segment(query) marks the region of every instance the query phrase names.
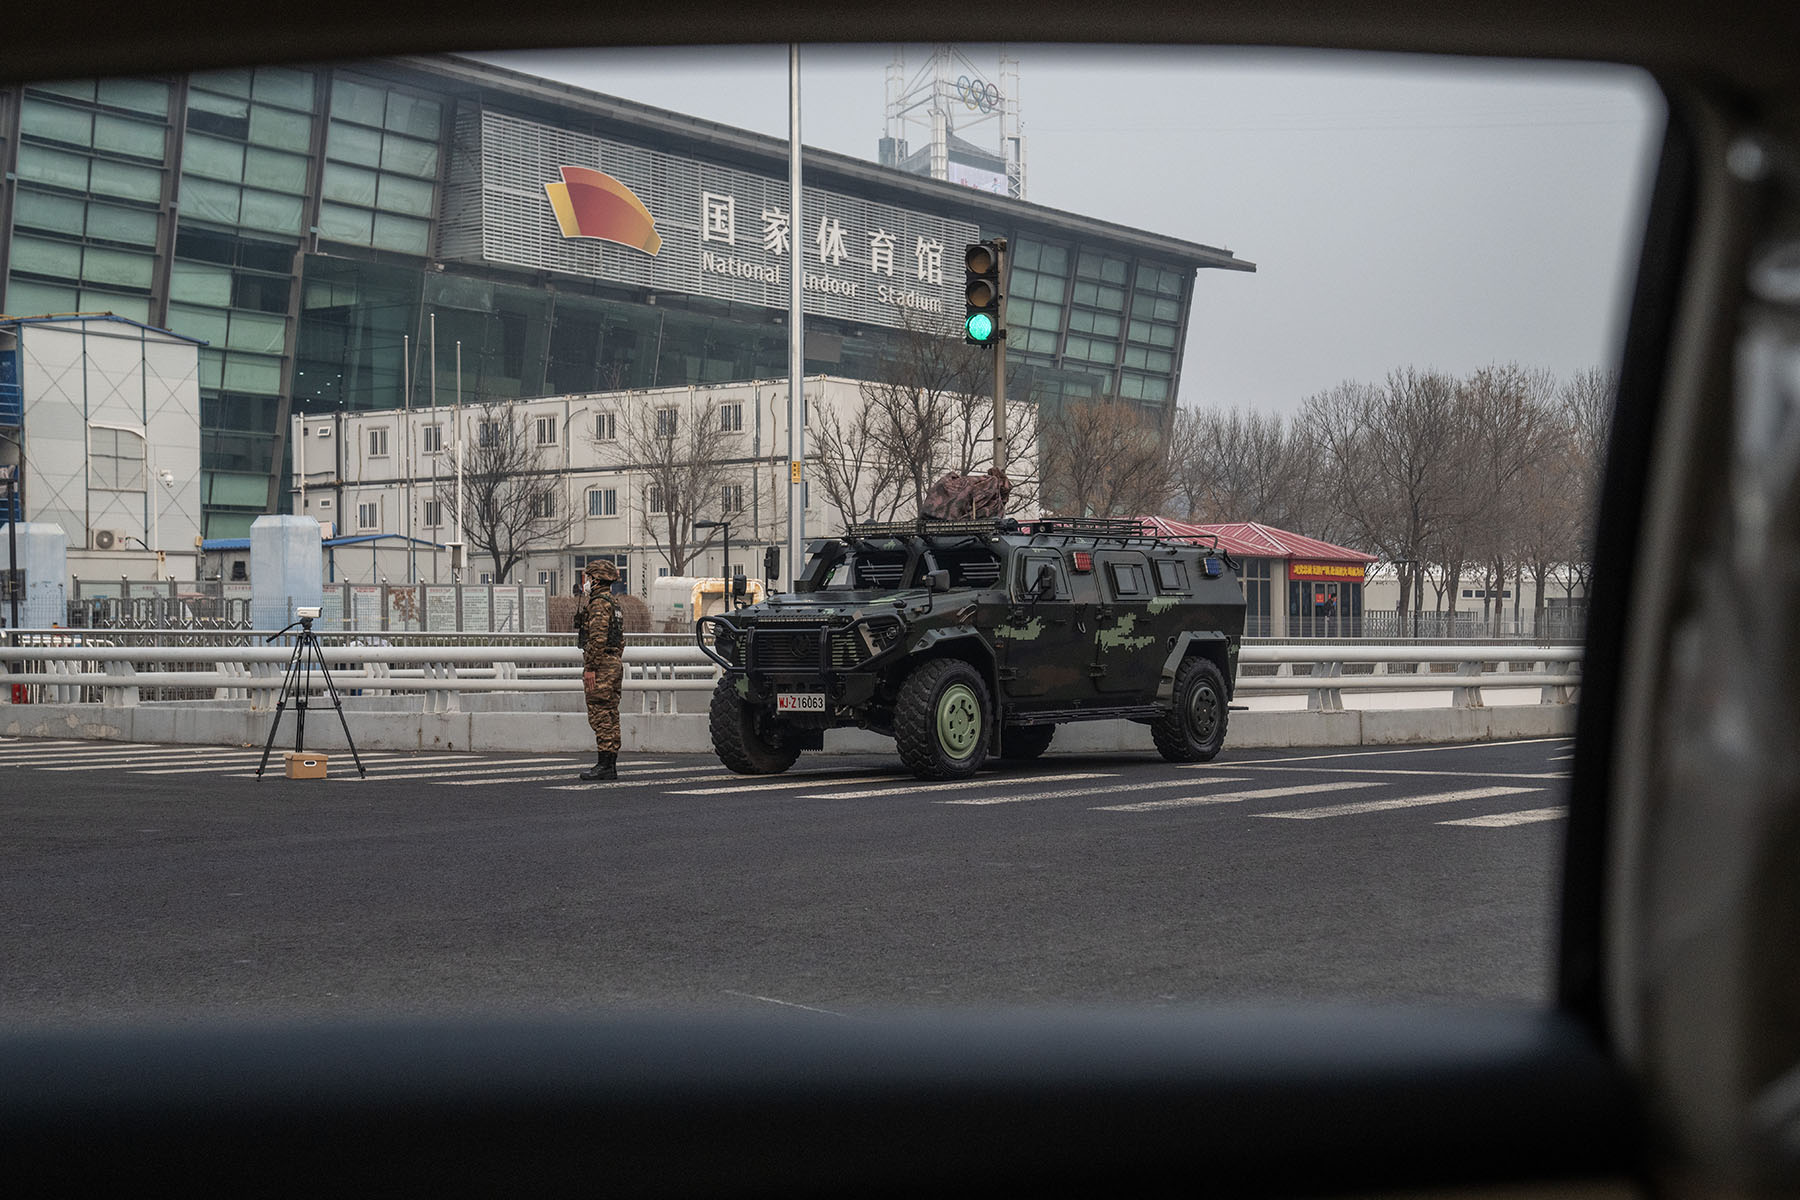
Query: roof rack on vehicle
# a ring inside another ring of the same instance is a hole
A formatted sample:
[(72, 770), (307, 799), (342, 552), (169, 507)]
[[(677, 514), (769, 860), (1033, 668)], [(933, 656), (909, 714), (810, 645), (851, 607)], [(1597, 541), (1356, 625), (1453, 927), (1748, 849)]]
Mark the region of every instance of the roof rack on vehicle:
[(1037, 537), (1081, 538), (1125, 544), (1186, 545), (1219, 552), (1219, 538), (1213, 533), (1179, 534), (1165, 533), (1135, 518), (1119, 517), (1046, 517), (1020, 523), (1021, 532)]
[(846, 537), (857, 539), (922, 536), (926, 537), (978, 535), (1017, 532), (1020, 526), (1016, 520), (1009, 517), (942, 520), (924, 517), (901, 521), (865, 522), (849, 525), (846, 530)]

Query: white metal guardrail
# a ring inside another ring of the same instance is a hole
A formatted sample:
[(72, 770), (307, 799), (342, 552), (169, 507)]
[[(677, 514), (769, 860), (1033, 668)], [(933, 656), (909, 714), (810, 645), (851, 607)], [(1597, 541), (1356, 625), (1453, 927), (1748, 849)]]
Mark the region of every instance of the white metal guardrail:
[[(0, 702), (125, 705), (153, 702), (144, 692), (177, 690), (190, 697), (248, 701), (253, 709), (274, 708), (293, 654), (292, 643), (192, 646), (114, 645), (104, 631), (19, 631), (1, 644)], [(1450, 691), (1452, 707), (1481, 707), (1483, 688), (1539, 688), (1541, 704), (1569, 703), (1580, 683), (1580, 646), (1419, 645), (1327, 645), (1302, 643), (1245, 646), (1241, 652), (1237, 694), (1305, 695), (1309, 711), (1342, 711), (1344, 692), (1413, 693)], [(345, 644), (329, 641), (321, 647), (334, 684), (342, 695), (421, 697), (422, 712), (459, 712), (461, 694), (570, 692), (580, 686), (581, 654), (572, 645), (541, 642), (511, 645), (451, 646)], [(641, 712), (673, 712), (678, 693), (712, 690), (719, 670), (695, 645), (632, 645), (625, 650), (625, 687)], [(316, 692), (325, 685), (315, 668), (309, 684)]]

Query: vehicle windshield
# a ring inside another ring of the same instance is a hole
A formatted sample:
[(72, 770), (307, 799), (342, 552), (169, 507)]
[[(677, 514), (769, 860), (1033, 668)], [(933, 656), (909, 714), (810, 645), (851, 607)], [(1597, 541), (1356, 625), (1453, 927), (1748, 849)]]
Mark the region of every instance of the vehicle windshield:
[[(0, 705), (8, 960), (0, 1021), (19, 1023), (779, 1007), (796, 1016), (935, 1006), (1169, 1006), (1285, 1000), (1549, 1003), (1559, 851), (1593, 554), (1591, 525), (1664, 101), (1638, 70), (1211, 49), (1007, 46), (802, 47), (792, 80), (784, 47), (482, 53), (0, 86), (0, 506), (17, 541), (0, 610), (13, 649)], [(789, 603), (813, 545), (860, 526), (971, 512), (1113, 521), (1004, 553), (982, 536), (843, 543), (824, 593), (930, 589), (872, 615)], [(284, 689), (300, 606), (314, 607), (331, 672)], [(788, 178), (790, 87), (797, 88), (803, 180), (797, 212)], [(577, 778), (616, 733), (617, 789)], [(285, 777), (287, 750), (329, 753), (322, 781)], [(964, 777), (918, 748), (985, 755)]]

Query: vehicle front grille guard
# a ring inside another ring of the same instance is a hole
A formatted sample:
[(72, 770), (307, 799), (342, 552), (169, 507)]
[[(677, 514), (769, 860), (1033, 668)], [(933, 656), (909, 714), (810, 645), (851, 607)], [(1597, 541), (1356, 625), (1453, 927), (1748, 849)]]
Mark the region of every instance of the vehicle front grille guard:
[[(887, 642), (878, 631), (901, 626), (894, 616), (860, 617), (848, 622), (798, 626), (746, 627), (721, 614), (699, 618), (695, 624), (696, 643), (705, 655), (726, 670), (759, 679), (775, 674), (815, 673), (828, 678), (858, 671), (899, 645), (899, 636)], [(706, 627), (711, 625), (715, 642), (724, 633), (737, 649), (732, 658), (723, 655), (707, 642)]]

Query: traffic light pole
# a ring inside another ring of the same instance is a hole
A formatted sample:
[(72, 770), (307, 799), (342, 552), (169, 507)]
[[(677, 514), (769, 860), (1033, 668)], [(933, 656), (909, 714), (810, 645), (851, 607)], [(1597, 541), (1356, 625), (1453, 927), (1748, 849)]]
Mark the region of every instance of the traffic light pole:
[[(999, 335), (994, 348), (994, 427), (993, 459), (994, 468), (1002, 473), (1006, 470), (1007, 416), (1005, 402), (1006, 320), (1006, 289), (1002, 287), (999, 297)], [(1001, 280), (1005, 280), (1006, 243), (1005, 239), (996, 239), (996, 245), (1000, 253), (998, 275)]]

